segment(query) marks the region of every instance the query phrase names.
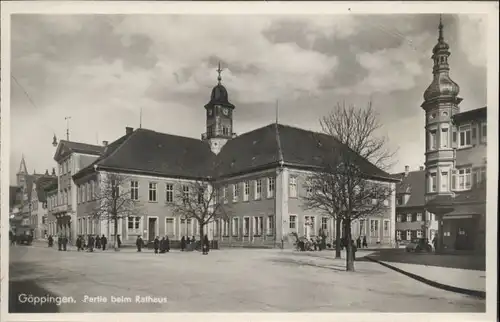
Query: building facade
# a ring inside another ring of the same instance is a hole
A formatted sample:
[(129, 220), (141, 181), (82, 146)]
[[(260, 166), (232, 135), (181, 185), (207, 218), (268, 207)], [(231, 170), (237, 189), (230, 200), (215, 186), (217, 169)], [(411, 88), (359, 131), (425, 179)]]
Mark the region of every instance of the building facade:
[[(72, 176), (76, 186), (76, 221), (78, 234), (107, 234), (112, 241), (113, 227), (92, 215), (93, 211), (97, 206), (95, 197), (102, 187), (102, 183), (109, 174), (116, 173), (126, 176), (127, 182), (120, 190), (129, 189), (131, 198), (139, 202), (141, 215), (122, 219), (117, 226), (123, 243), (133, 243), (139, 234), (147, 241), (157, 236), (169, 235), (171, 239), (177, 240), (184, 236), (194, 236), (200, 239), (197, 220), (182, 218), (174, 213), (169, 205), (176, 197), (174, 191), (195, 181), (212, 181), (218, 188), (230, 215), (226, 218), (217, 218), (208, 224), (204, 233), (223, 244), (248, 244), (273, 246), (283, 243), (289, 246), (295, 241), (293, 233), (303, 236), (312, 237), (319, 234), (320, 229), (326, 233), (331, 242), (335, 237), (335, 224), (333, 219), (312, 211), (304, 210), (303, 197), (307, 192), (306, 178), (320, 165), (321, 141), (332, 140), (325, 135), (277, 123), (268, 125), (240, 135), (233, 133), (234, 106), (229, 102), (227, 90), (222, 84), (219, 73), (218, 83), (213, 89), (209, 103), (205, 105), (207, 129), (200, 140), (147, 130), (126, 128), (125, 135), (105, 147), (99, 158)], [(366, 236), (370, 245), (395, 245), (395, 193), (384, 203), (386, 210), (376, 216), (352, 223), (353, 237)], [(364, 160), (362, 165), (369, 178), (378, 184), (390, 185), (394, 192), (397, 179)]]
[(485, 235), (485, 218), (486, 200), (485, 185), (480, 183), (485, 181), (486, 171), (486, 107), (461, 113), (459, 105), (463, 99), (458, 96), (460, 88), (449, 76), (450, 67), (447, 60), (450, 55), (449, 46), (444, 40), (443, 31), (443, 25), (440, 21), (438, 42), (434, 48), (432, 58), (434, 62), (433, 73), (433, 80), (425, 92), (422, 107), (425, 112), (426, 141), (425, 200), (427, 211), (436, 214), (438, 223), (438, 233), (437, 237), (438, 251), (447, 249), (484, 251)]

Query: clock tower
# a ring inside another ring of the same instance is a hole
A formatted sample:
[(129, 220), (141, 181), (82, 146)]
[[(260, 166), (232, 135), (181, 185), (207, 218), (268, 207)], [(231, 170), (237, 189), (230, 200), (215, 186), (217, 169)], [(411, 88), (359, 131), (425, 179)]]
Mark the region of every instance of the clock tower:
[(210, 101), (205, 105), (206, 115), (206, 133), (202, 134), (202, 140), (207, 141), (212, 151), (216, 154), (218, 154), (226, 142), (234, 136), (233, 129), (233, 113), (235, 106), (229, 102), (227, 90), (221, 83), (221, 71), (220, 62), (217, 70), (218, 74), (218, 83), (212, 90)]

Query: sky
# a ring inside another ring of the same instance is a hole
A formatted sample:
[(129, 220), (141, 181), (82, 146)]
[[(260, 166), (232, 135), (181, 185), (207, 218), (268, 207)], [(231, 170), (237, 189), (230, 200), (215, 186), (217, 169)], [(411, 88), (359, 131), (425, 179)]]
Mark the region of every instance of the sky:
[[(125, 127), (139, 127), (142, 108), (142, 127), (161, 132), (197, 138), (205, 131), (205, 112), (203, 106), (209, 101), (211, 90), (217, 83), (217, 63), (223, 68), (222, 82), (229, 92), (229, 100), (236, 106), (233, 125), (235, 133), (243, 133), (275, 121), (277, 100), (279, 104), (279, 123), (320, 131), (319, 120), (341, 102), (363, 107), (371, 101), (383, 126), (379, 134), (388, 136), (390, 149), (397, 152), (392, 172), (402, 172), (406, 164), (415, 170), (424, 163), (424, 112), (420, 106), (423, 101), (423, 93), (432, 80), (432, 48), (437, 43), (439, 15), (430, 14), (352, 15), (266, 15), (30, 15), (12, 15), (11, 36), (11, 179), (14, 179), (23, 154), (30, 173), (42, 173), (55, 166), (52, 138), (65, 139), (67, 124), (65, 117), (69, 117), (70, 140), (101, 145), (103, 140), (112, 141), (125, 134)], [(450, 47), (450, 77), (460, 85), (461, 112), (486, 106), (486, 16), (462, 15), (443, 15), (444, 36)]]

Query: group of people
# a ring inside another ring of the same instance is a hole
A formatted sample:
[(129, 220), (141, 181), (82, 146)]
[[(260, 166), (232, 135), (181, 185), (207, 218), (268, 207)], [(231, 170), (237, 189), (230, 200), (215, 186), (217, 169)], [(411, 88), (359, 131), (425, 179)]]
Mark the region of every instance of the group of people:
[(296, 244), (297, 249), (300, 251), (319, 251), (323, 250), (327, 248), (326, 237), (327, 236), (316, 236), (316, 238), (307, 238), (299, 239)]
[(161, 241), (158, 236), (153, 240), (153, 246), (155, 255), (156, 254), (161, 253), (165, 253), (170, 251), (170, 241), (168, 237), (169, 236), (162, 237)]
[(356, 247), (359, 248), (366, 248), (368, 247), (367, 242), (366, 236), (363, 236), (362, 240), (360, 235), (359, 237), (358, 235), (358, 238), (356, 240)]
[[(83, 235), (79, 235), (76, 240), (76, 246), (78, 251), (82, 251), (86, 249), (88, 250), (86, 251), (93, 252), (95, 248), (96, 249), (102, 249), (102, 251), (105, 251), (107, 246), (108, 241), (105, 235), (104, 234), (100, 237), (99, 235), (88, 235), (86, 241), (84, 236)], [(117, 242), (119, 248), (121, 245), (121, 241), (118, 235)]]
[[(160, 239), (157, 235), (152, 242), (152, 245), (154, 250), (154, 254), (170, 252), (170, 239), (166, 236)], [(180, 247), (181, 251), (199, 249), (196, 239), (194, 236), (191, 238), (182, 236), (180, 243)], [(209, 251), (210, 247), (210, 243), (207, 235), (205, 235), (201, 244), (201, 248), (203, 255), (207, 255)], [(143, 247), (147, 246), (141, 236), (138, 236), (136, 242), (137, 252), (141, 252)]]
[[(58, 248), (59, 251), (67, 251), (67, 246), (69, 242), (69, 238), (65, 235), (60, 235), (62, 236), (56, 236), (57, 240)], [(48, 243), (48, 247), (53, 247), (54, 241), (54, 237), (53, 239), (52, 235), (49, 235), (47, 239)]]

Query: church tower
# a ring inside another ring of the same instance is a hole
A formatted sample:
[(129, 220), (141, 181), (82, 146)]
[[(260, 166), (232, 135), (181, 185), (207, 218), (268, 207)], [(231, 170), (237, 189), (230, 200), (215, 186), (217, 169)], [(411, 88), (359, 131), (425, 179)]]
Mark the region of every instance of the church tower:
[(16, 175), (17, 181), (17, 186), (20, 187), (24, 187), (28, 173), (25, 160), (24, 157), (24, 155), (22, 155), (22, 158), (20, 164), (19, 169)]
[(218, 83), (212, 90), (210, 102), (205, 105), (206, 113), (206, 133), (202, 134), (202, 139), (208, 142), (212, 151), (216, 154), (218, 154), (226, 142), (234, 136), (233, 129), (233, 113), (235, 106), (229, 102), (227, 90), (221, 83), (221, 71), (220, 62), (217, 70), (218, 74)]
[(454, 168), (454, 149), (457, 135), (452, 123), (452, 116), (459, 113), (459, 103), (463, 100), (458, 95), (460, 90), (458, 85), (450, 78), (449, 74), (450, 68), (448, 63), (448, 59), (450, 55), (449, 46), (444, 40), (442, 19), (440, 17), (438, 42), (433, 49), (433, 80), (424, 93), (424, 101), (421, 106), (425, 112), (425, 127), (426, 135), (425, 156), (426, 174), (425, 197), (426, 203), (438, 196), (452, 196), (452, 172)]

